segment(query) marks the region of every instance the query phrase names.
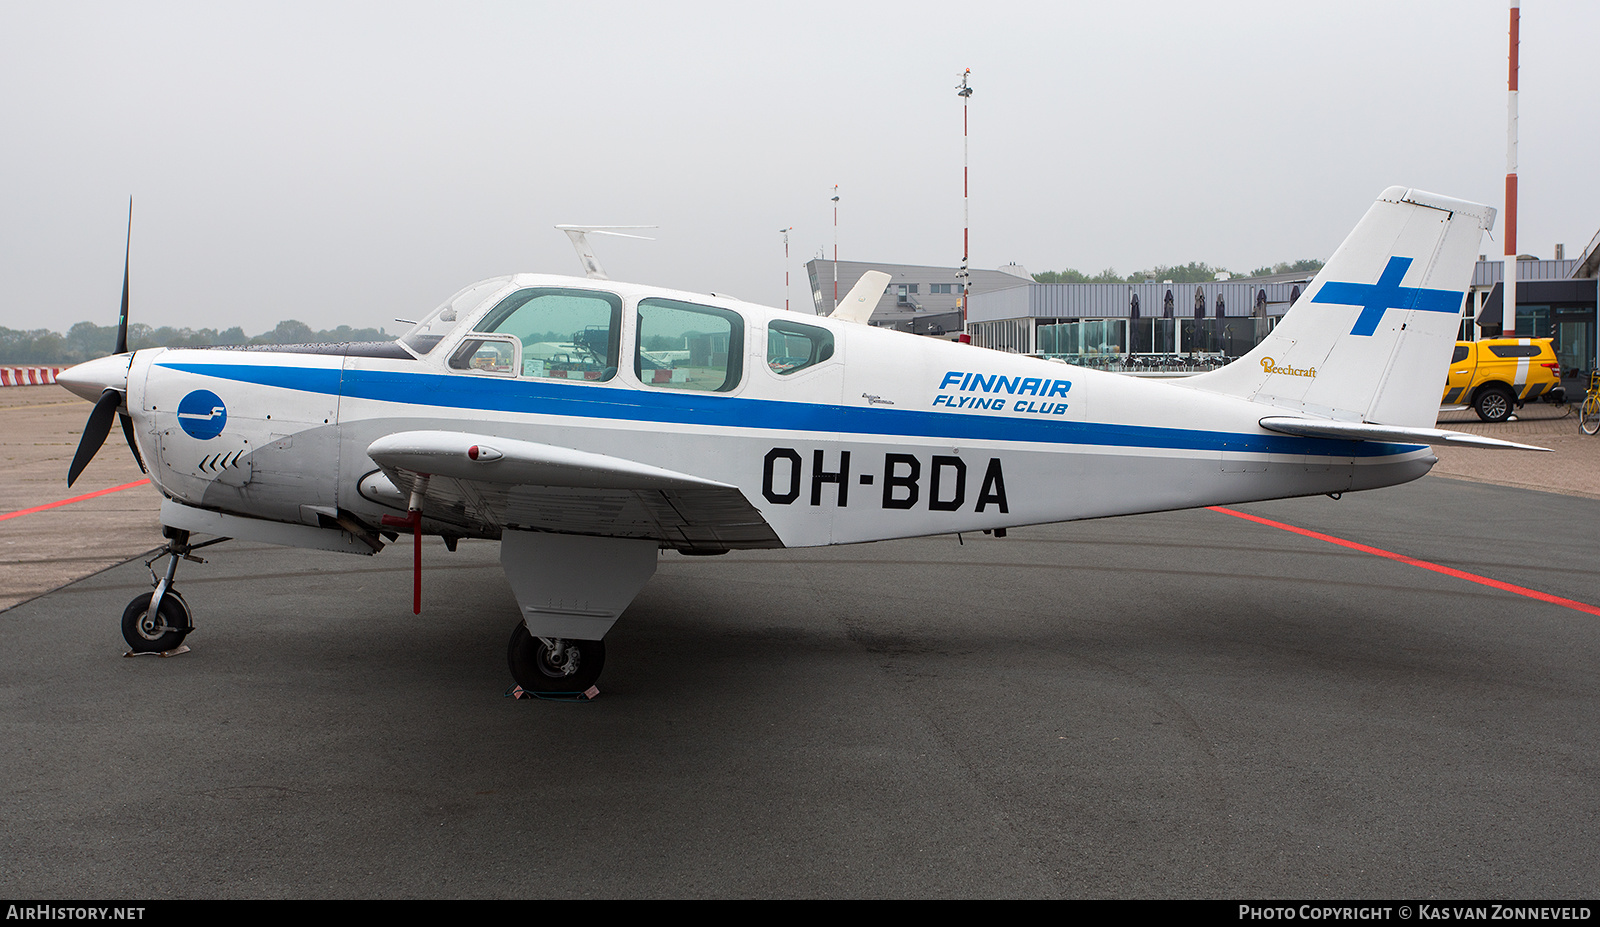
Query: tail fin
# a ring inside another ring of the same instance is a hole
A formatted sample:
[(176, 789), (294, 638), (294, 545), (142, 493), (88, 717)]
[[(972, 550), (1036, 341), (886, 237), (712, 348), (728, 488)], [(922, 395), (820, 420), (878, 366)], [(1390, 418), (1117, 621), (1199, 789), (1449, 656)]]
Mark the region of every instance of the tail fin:
[(1316, 417), (1422, 428), (1434, 423), (1481, 237), (1495, 219), (1494, 208), (1397, 186), (1385, 190), (1276, 328), (1251, 352), (1220, 370), (1176, 382), (1185, 386), (1234, 396)]

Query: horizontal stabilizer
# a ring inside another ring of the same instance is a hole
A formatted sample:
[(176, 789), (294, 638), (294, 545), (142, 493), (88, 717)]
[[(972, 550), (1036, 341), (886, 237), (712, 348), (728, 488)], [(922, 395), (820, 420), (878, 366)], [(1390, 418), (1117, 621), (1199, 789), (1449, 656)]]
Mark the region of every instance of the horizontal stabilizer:
[(1465, 433), (1432, 428), (1398, 426), (1274, 416), (1261, 419), (1259, 425), (1268, 430), (1289, 435), (1401, 443), (1420, 443), (1445, 446), (1466, 446), (1501, 449), (1546, 451), (1550, 449)]
[(830, 317), (863, 324), (868, 322), (891, 278), (889, 274), (881, 271), (867, 271), (856, 283), (835, 308)]

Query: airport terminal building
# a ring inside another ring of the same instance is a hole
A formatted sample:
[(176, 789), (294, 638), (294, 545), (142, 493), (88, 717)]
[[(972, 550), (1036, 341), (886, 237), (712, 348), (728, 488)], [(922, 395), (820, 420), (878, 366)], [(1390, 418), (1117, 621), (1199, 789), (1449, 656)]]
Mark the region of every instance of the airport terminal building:
[[(1314, 275), (1301, 273), (1184, 283), (1150, 280), (1135, 284), (1038, 284), (1018, 265), (994, 270), (972, 270), (967, 330), (975, 344), (1009, 352), (1044, 356), (1112, 370), (1205, 369), (1244, 354), (1263, 338), (1309, 285)], [(1578, 372), (1597, 368), (1597, 279), (1600, 275), (1600, 237), (1598, 233), (1578, 259), (1566, 259), (1559, 245), (1555, 259), (1519, 259), (1515, 337), (1553, 337), (1569, 390), (1581, 395), (1585, 385)], [(960, 278), (956, 267), (844, 261), (838, 262), (837, 293), (841, 298), (867, 270), (889, 272), (892, 281), (871, 318), (871, 324), (927, 335), (953, 337), (960, 329)], [(1461, 340), (1498, 337), (1504, 262), (1481, 254), (1462, 311)], [(806, 265), (816, 313), (826, 315), (834, 310), (834, 262), (817, 258)]]
[(1241, 356), (1265, 336), (1305, 289), (1313, 275), (1303, 273), (1194, 283), (1152, 281), (1136, 284), (1031, 284), (973, 296), (968, 313), (969, 331), (975, 344), (1018, 353), (1037, 354), (1093, 366), (1116, 366), (1128, 357), (1219, 358)]
[[(953, 336), (961, 331), (959, 300), (963, 289), (958, 267), (847, 261), (836, 262), (819, 258), (806, 263), (815, 314), (830, 315), (838, 303), (865, 272), (874, 270), (889, 273), (891, 281), (871, 317), (870, 324), (924, 335)], [(1009, 265), (998, 270), (969, 270), (969, 278), (974, 295), (1033, 284), (1032, 276), (1019, 265)]]
[[(1559, 245), (1556, 260), (1520, 258), (1517, 262), (1516, 324), (1515, 337), (1553, 337), (1555, 351), (1565, 373), (1570, 370), (1594, 370), (1597, 362), (1597, 269), (1600, 265), (1600, 232), (1579, 259), (1565, 259)], [(1470, 297), (1464, 310), (1463, 333), (1479, 328), (1481, 338), (1498, 334), (1498, 324), (1502, 317), (1504, 265), (1500, 260), (1480, 260), (1475, 270)], [(1575, 384), (1568, 382), (1569, 395)], [(1580, 396), (1584, 385), (1577, 386)]]

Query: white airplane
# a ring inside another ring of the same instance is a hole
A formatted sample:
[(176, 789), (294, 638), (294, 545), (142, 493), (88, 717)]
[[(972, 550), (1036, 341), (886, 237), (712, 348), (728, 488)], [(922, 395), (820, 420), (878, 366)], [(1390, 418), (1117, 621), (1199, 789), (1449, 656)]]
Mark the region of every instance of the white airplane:
[(188, 607), (172, 585), (179, 558), (191, 557), (193, 533), (371, 555), (404, 532), (413, 534), (420, 610), (421, 536), (495, 539), (521, 614), (508, 650), (512, 677), (530, 692), (577, 693), (593, 687), (604, 661), (603, 637), (653, 573), (663, 549), (696, 556), (742, 549), (843, 544), (1016, 526), (1378, 488), (1420, 478), (1436, 460), (1428, 444), (1527, 447), (1432, 427), (1481, 233), (1493, 225), (1493, 208), (1397, 186), (1384, 192), (1273, 332), (1249, 354), (1216, 372), (1171, 381), (1139, 379), (870, 327), (864, 323), (887, 277), (863, 279), (832, 319), (805, 316), (725, 298), (589, 278), (523, 274), (493, 278), (462, 289), (393, 343), (126, 351), (127, 283), (117, 353), (63, 372), (58, 381), (96, 403), (68, 479), (75, 479), (106, 438), (114, 413), (161, 494), (168, 569), (123, 615), (124, 634), (134, 651), (170, 651), (193, 629)]

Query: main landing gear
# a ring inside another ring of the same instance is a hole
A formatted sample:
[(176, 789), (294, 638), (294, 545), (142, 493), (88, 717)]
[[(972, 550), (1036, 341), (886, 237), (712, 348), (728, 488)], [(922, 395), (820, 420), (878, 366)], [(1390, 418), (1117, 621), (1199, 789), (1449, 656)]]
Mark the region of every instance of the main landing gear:
[[(122, 633), (132, 653), (164, 653), (177, 649), (193, 629), (190, 610), (182, 596), (173, 586), (178, 560), (183, 559), (205, 564), (204, 559), (192, 555), (192, 551), (226, 540), (219, 538), (196, 545), (189, 545), (189, 531), (163, 527), (163, 533), (169, 542), (158, 555), (145, 562), (151, 572), (153, 592), (136, 596), (125, 608), (122, 618)], [(163, 556), (169, 557), (164, 575), (158, 576), (152, 565)]]
[(534, 637), (520, 621), (513, 632), (508, 647), (508, 663), (513, 679), (526, 691), (543, 694), (580, 694), (594, 686), (604, 666), (605, 650), (603, 641)]
[(501, 533), (501, 563), (523, 619), (515, 628), (508, 646), (508, 663), (512, 676), (524, 692), (545, 696), (561, 693), (588, 697), (602, 670), (605, 654), (604, 636), (655, 571), (659, 557), (659, 543), (652, 539), (587, 537), (507, 528)]

